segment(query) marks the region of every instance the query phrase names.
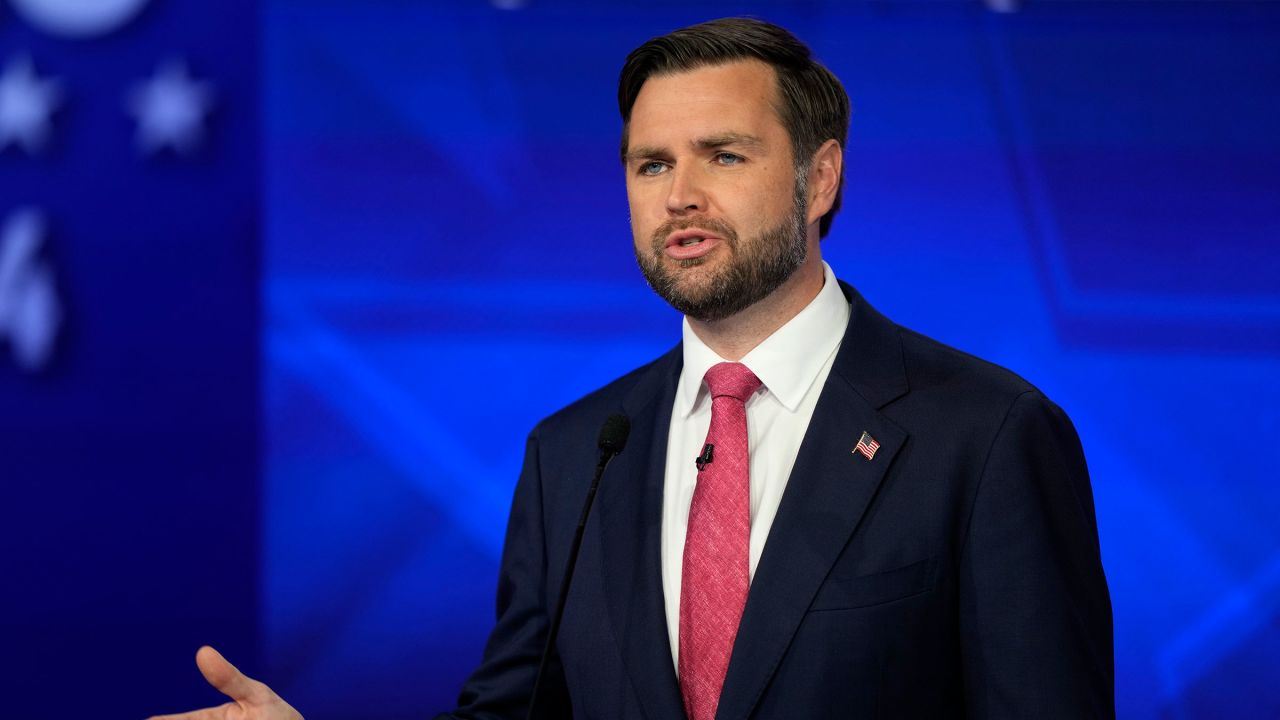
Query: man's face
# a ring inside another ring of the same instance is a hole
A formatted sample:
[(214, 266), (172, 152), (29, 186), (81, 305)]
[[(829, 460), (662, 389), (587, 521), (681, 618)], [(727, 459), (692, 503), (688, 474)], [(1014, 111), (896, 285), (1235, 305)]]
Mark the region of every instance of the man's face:
[(774, 108), (777, 93), (774, 69), (761, 62), (749, 60), (650, 78), (644, 83), (631, 112), (625, 168), (636, 258), (650, 286), (676, 309), (696, 320), (715, 321), (733, 315), (769, 295), (791, 276), (807, 256), (804, 178), (797, 179), (789, 137)]

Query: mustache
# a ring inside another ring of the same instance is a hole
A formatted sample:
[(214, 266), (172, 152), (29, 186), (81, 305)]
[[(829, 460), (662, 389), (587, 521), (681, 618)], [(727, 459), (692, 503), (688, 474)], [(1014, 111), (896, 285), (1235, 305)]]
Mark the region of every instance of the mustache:
[(652, 237), (652, 245), (659, 250), (664, 247), (668, 236), (674, 232), (692, 229), (703, 230), (725, 240), (732, 246), (736, 246), (738, 237), (736, 231), (723, 221), (707, 217), (694, 217), (690, 218), (672, 218), (661, 225), (654, 233)]

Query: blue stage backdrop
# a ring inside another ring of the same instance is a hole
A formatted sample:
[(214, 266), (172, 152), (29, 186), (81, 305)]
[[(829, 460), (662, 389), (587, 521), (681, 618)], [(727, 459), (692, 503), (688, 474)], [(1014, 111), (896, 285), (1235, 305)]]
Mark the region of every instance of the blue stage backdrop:
[(5, 717), (126, 717), (219, 703), (190, 662), (199, 643), (213, 643), (316, 720), (425, 718), (450, 704), (488, 634), (504, 521), (528, 430), (543, 416), (674, 345), (680, 318), (649, 292), (634, 265), (617, 144), (616, 76), (626, 53), (648, 37), (715, 16), (750, 14), (791, 27), (844, 80), (855, 109), (846, 158), (845, 204), (823, 249), (834, 269), (894, 320), (1018, 371), (1062, 405), (1077, 423), (1088, 456), (1115, 615), (1118, 714), (1138, 720), (1280, 716), (1280, 290), (1280, 2), (954, 2), (587, 2), (583, 0), (222, 0), (0, 0), (0, 476), (10, 499), (1, 527)]

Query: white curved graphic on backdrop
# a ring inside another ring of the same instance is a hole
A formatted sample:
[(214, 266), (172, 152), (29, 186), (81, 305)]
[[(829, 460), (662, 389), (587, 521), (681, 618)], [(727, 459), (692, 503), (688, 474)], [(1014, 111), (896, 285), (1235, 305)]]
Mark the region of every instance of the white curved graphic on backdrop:
[(106, 34), (126, 24), (145, 6), (148, 0), (10, 0), (16, 11), (27, 21), (41, 30), (54, 35), (66, 37), (88, 37)]
[(51, 359), (62, 315), (61, 305), (56, 292), (52, 270), (41, 257), (41, 248), (44, 238), (44, 222), (39, 212), (28, 207), (11, 213), (0, 228), (0, 344), (9, 344), (15, 362), (25, 370), (33, 371), (43, 369)]

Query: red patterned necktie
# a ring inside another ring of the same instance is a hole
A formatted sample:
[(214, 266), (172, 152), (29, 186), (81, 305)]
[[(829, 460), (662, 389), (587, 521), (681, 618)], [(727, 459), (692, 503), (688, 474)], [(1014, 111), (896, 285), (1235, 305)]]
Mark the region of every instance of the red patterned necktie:
[(680, 683), (688, 720), (713, 720), (749, 588), (749, 460), (745, 402), (761, 385), (761, 381), (743, 364), (726, 362), (710, 367), (704, 378), (712, 397), (711, 423), (706, 443), (712, 446), (709, 464), (705, 447), (689, 514), (683, 559), (680, 608), (679, 663)]

